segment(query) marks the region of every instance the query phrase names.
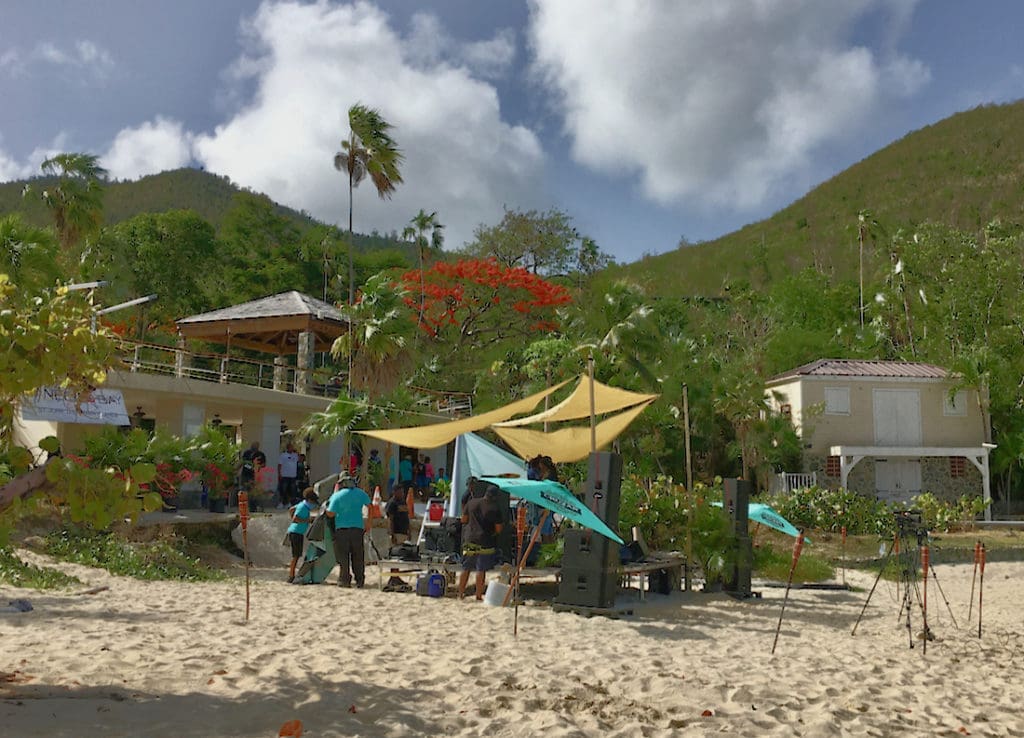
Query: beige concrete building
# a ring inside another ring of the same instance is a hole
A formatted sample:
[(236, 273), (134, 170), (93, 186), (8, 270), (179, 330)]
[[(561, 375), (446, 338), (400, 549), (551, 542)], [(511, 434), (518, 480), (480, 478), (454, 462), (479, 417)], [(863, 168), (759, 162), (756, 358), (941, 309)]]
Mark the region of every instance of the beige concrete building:
[(980, 494), (990, 500), (989, 454), (992, 448), (986, 396), (971, 388), (956, 389), (956, 378), (940, 366), (913, 362), (822, 359), (770, 378), (765, 385), (770, 407), (791, 417), (804, 443), (804, 474), (813, 474), (819, 486), (842, 487), (890, 501), (906, 501), (918, 493), (929, 492), (946, 499), (965, 494)]

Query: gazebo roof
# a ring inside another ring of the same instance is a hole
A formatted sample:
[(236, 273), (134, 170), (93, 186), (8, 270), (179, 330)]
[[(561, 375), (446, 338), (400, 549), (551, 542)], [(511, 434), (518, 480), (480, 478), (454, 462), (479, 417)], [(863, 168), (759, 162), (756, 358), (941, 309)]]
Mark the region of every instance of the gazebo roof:
[(348, 331), (348, 321), (337, 308), (323, 301), (293, 290), (240, 304), (180, 319), (176, 324), (181, 335), (279, 355), (293, 352), (297, 349), (299, 332), (312, 332), (315, 336), (315, 351), (328, 351), (334, 340)]

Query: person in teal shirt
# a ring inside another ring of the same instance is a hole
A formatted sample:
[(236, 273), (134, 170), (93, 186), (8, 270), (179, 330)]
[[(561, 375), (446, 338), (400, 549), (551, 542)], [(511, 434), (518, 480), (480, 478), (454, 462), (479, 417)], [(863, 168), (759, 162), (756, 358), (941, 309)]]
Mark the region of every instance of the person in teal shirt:
[(408, 457), (402, 457), (399, 463), (399, 484), (404, 489), (408, 483), (413, 482), (413, 465), (412, 460)]
[(318, 504), (318, 499), (314, 489), (310, 487), (304, 490), (302, 501), (289, 509), (289, 513), (291, 522), (287, 530), (292, 555), (287, 582), (291, 583), (294, 581), (297, 564), (303, 553), (304, 538)]
[(363, 517), (363, 508), (371, 505), (371, 500), (364, 490), (356, 486), (355, 478), (347, 474), (342, 474), (337, 481), (334, 492), (328, 501), (326, 508), (326, 515), (334, 524), (334, 541), (333, 545), (336, 559), (340, 567), (338, 586), (350, 587), (354, 578), (357, 588), (363, 588), (365, 583), (365, 562), (363, 536), (369, 529), (371, 520)]

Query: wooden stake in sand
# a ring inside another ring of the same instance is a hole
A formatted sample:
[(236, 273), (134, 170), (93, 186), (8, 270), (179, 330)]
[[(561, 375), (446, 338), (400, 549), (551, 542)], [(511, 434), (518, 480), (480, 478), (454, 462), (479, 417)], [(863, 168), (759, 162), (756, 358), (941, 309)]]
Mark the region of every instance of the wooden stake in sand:
[(249, 558), (247, 542), (247, 529), (249, 518), (249, 509), (248, 496), (246, 491), (240, 490), (238, 494), (238, 499), (239, 513), (242, 529), (243, 549), (246, 578), (246, 594), (245, 621), (248, 622), (250, 615), (250, 575)]
[(841, 555), (842, 577), (843, 585), (846, 586), (845, 568), (846, 570), (845, 561), (845, 556), (847, 536), (847, 530), (846, 526), (842, 526), (841, 531)]
[(969, 622), (972, 616), (974, 594), (980, 558), (981, 541), (977, 541), (974, 548), (974, 567), (972, 577), (972, 583), (969, 606), (968, 621)]
[[(517, 552), (523, 552), (522, 546), (526, 527), (526, 515), (527, 509), (525, 504), (520, 504), (517, 508), (516, 526), (517, 546)], [(517, 576), (515, 581), (514, 604), (514, 635), (517, 635), (518, 625), (519, 587), (519, 577)]]
[(979, 563), (980, 572), (978, 593), (979, 599), (979, 613), (978, 634), (979, 640), (982, 635), (982, 609), (983, 597), (984, 575), (986, 559), (986, 549), (984, 543), (980, 544)]
[(550, 512), (550, 510), (545, 509), (537, 525), (534, 529), (525, 551), (521, 555), (520, 559), (514, 572), (510, 587), (506, 593), (502, 603), (503, 607), (508, 605), (509, 601), (519, 586), (519, 580), (522, 569), (525, 567), (527, 559), (534, 546)]
[(784, 614), (785, 609), (792, 583), (796, 566), (802, 551), (802, 547), (804, 542), (804, 534), (801, 530), (794, 545), (792, 562), (784, 597), (783, 603), (771, 652), (772, 656), (776, 649)]
[(928, 580), (930, 557), (929, 547), (926, 544), (921, 547), (921, 557), (923, 584), (922, 613), (923, 625), (923, 653), (927, 652), (927, 644), (930, 636), (927, 618), (927, 608)]

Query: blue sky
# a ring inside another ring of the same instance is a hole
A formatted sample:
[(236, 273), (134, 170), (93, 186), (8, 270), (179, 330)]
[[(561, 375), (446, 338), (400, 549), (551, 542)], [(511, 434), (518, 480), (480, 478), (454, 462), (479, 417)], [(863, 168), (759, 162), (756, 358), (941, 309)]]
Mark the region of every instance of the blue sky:
[(683, 235), (691, 241), (710, 239), (771, 214), (830, 177), (906, 133), (976, 105), (1024, 98), (1024, 47), (1013, 34), (1023, 26), (1024, 6), (1010, 0), (970, 3), (953, 0), (708, 0), (587, 0), (308, 2), (109, 0), (0, 0), (0, 181), (35, 174), (42, 158), (61, 150), (97, 153), (115, 178), (130, 178), (184, 165), (201, 166), (327, 221), (339, 222), (348, 214), (344, 183), (330, 162), (347, 130), (346, 111), (356, 101), (378, 108), (395, 126), (394, 134), (405, 153), (404, 182), (391, 202), (380, 202), (366, 185), (356, 194), (355, 229), (400, 230), (420, 208), (437, 211), (453, 247), (472, 237), (475, 226), (498, 222), (503, 208), (560, 208), (621, 262), (673, 249)]

